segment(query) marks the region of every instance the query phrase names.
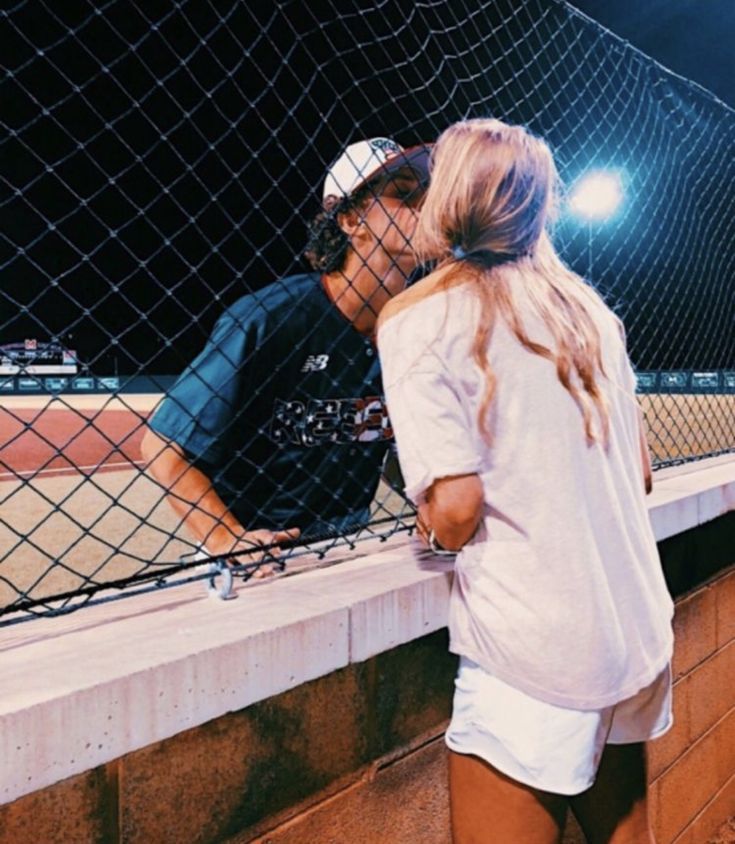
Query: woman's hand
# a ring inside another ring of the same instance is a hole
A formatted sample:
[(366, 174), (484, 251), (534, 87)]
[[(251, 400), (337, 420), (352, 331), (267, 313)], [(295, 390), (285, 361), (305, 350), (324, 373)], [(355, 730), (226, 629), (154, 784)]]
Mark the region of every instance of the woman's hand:
[(427, 546), (429, 543), (429, 535), (431, 528), (429, 510), (429, 503), (424, 502), (418, 506), (416, 525), (417, 534)]

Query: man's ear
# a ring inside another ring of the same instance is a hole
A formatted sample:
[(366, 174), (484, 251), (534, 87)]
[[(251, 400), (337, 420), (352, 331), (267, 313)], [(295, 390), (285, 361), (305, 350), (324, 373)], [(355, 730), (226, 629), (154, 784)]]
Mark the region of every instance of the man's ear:
[(359, 229), (363, 224), (362, 216), (359, 209), (355, 208), (351, 209), (337, 216), (337, 222), (339, 226), (348, 238), (352, 239), (357, 234)]

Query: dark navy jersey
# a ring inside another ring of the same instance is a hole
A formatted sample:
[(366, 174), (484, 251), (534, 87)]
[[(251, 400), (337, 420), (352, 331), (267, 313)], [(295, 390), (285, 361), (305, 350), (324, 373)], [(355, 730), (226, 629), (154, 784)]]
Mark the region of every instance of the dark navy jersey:
[(290, 276), (237, 301), (220, 317), (203, 351), (180, 376), (149, 424), (164, 438), (176, 441), (211, 480), (222, 499), (247, 529), (300, 527), (305, 534), (344, 532), (366, 522), (392, 432), (383, 401), (377, 353), (371, 341), (354, 330), (328, 298), (317, 273)]

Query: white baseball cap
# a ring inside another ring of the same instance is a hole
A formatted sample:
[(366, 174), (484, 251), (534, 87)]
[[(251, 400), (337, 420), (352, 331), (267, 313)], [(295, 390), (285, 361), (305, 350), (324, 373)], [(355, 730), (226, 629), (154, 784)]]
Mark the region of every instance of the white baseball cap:
[(347, 197), (372, 178), (379, 174), (388, 174), (408, 166), (417, 172), (422, 182), (428, 182), (430, 149), (426, 144), (405, 149), (391, 139), (379, 137), (350, 144), (328, 170), (323, 189), (323, 200), (332, 195), (340, 198)]

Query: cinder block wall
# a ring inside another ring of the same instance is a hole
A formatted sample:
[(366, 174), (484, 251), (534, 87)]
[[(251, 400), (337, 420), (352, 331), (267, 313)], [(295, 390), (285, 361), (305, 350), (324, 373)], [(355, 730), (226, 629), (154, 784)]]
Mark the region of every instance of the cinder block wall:
[(652, 804), (657, 840), (661, 844), (701, 844), (726, 820), (735, 816), (735, 569), (730, 571), (677, 603), (675, 626), (677, 640), (673, 665), (675, 679), (674, 694), (675, 725), (669, 733), (651, 745), (649, 756)]
[[(444, 631), (415, 641), (179, 735), (0, 807), (0, 844), (34, 840), (43, 844), (94, 842), (136, 844), (193, 844), (197, 842), (260, 842), (264, 844), (370, 844), (377, 842), (450, 844), (445, 757), (442, 735), (450, 710), (455, 658), (448, 654)], [(657, 844), (703, 844), (735, 811), (735, 566), (735, 514), (731, 514), (660, 544), (661, 555), (671, 590), (677, 596), (675, 674), (675, 729), (650, 747), (651, 792)], [(576, 824), (570, 821), (565, 844), (583, 841)]]

